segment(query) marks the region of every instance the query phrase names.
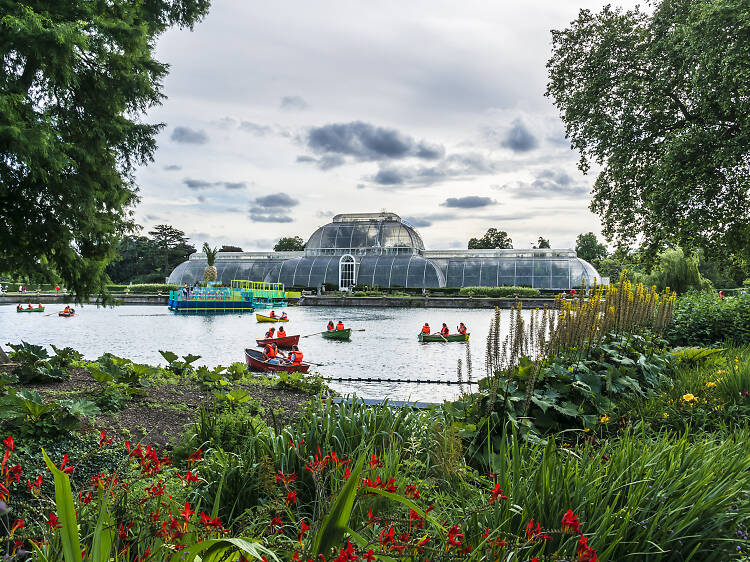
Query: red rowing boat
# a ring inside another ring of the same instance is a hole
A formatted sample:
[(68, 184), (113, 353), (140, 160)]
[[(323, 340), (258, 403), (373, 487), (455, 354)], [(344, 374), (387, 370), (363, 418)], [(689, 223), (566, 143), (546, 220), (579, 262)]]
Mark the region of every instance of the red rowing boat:
[(250, 349), (245, 349), (245, 356), (246, 362), (251, 371), (267, 371), (274, 372), (281, 371), (306, 373), (309, 368), (309, 364), (302, 364), (294, 366), (287, 364), (274, 364), (262, 359), (262, 352)]
[(285, 349), (289, 349), (293, 346), (298, 345), (300, 335), (294, 335), (292, 336), (287, 336), (279, 338), (260, 339), (256, 340), (258, 346), (263, 346), (269, 343), (274, 343), (280, 348)]

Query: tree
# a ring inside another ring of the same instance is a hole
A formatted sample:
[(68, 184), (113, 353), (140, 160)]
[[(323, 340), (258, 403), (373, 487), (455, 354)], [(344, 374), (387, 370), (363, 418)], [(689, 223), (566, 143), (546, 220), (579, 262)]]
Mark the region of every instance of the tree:
[(229, 245), (222, 245), (220, 249), (217, 251), (222, 252), (243, 252), (243, 250), (241, 247)]
[(217, 280), (218, 273), (217, 269), (214, 265), (216, 257), (218, 252), (217, 248), (211, 248), (208, 242), (204, 242), (203, 248), (202, 248), (207, 260), (207, 266), (204, 271), (203, 282), (212, 282)]
[(596, 267), (598, 267), (598, 263), (607, 256), (607, 249), (605, 245), (598, 242), (596, 235), (592, 232), (584, 234), (579, 234), (576, 240), (576, 245), (575, 250), (578, 257), (591, 263)]
[(547, 249), (551, 248), (549, 240), (544, 238), (540, 236), (536, 245), (532, 245), (534, 249)]
[(170, 251), (181, 246), (187, 246), (187, 239), (184, 232), (169, 225), (156, 225), (153, 230), (149, 232), (160, 251), (163, 258), (163, 268), (160, 270), (165, 278), (169, 272), (169, 265)]
[(647, 256), (652, 262), (665, 243), (682, 246), (687, 252), (701, 246), (718, 256), (735, 252), (746, 257), (750, 252), (750, 101), (747, 88), (750, 78), (750, 15), (747, 0), (713, 0), (709, 2), (682, 0), (659, 0), (652, 14), (637, 10), (626, 11), (608, 6), (596, 14), (584, 9), (566, 30), (552, 32), (553, 48), (548, 64), (549, 80), (546, 94), (554, 99), (566, 127), (566, 134), (580, 154), (579, 168), (586, 173), (592, 163), (602, 167), (593, 187), (592, 210), (602, 216), (605, 236), (625, 245), (642, 236)]
[(140, 165), (150, 162), (156, 146), (154, 137), (163, 125), (145, 123), (142, 118), (147, 109), (162, 102), (161, 88), (168, 66), (151, 57), (158, 37), (171, 26), (190, 27), (207, 13), (210, 0), (169, 0), (89, 2), (10, 1), (0, 0), (0, 54), (3, 68), (0, 78), (0, 259), (3, 268), (21, 275), (43, 264), (58, 273), (79, 299), (104, 290), (106, 264), (115, 256), (119, 238), (133, 228), (130, 209), (137, 200), (134, 171)]
[(489, 228), (482, 238), (470, 238), (468, 245), (468, 249), (513, 249), (512, 240), (505, 231), (500, 231), (495, 228)]
[(297, 235), (293, 237), (282, 237), (276, 244), (273, 249), (275, 251), (300, 251), (304, 250), (305, 245), (303, 239)]

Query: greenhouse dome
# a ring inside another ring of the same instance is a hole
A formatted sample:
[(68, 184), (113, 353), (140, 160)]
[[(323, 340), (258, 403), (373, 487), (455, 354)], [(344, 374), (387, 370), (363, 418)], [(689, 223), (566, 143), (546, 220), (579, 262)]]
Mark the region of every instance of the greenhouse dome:
[[(418, 232), (394, 213), (377, 213), (340, 214), (314, 232), (301, 252), (223, 252), (218, 254), (215, 262), (219, 281), (227, 283), (235, 279), (284, 283), (286, 287), (314, 288), (326, 284), (336, 285), (343, 290), (358, 285), (385, 287), (424, 288), (482, 286), (524, 286), (545, 289), (569, 289), (601, 279), (595, 268), (570, 249), (512, 249), (427, 251)], [(169, 277), (168, 282), (179, 284), (201, 282), (206, 265), (205, 254), (195, 253), (187, 261), (177, 266)]]

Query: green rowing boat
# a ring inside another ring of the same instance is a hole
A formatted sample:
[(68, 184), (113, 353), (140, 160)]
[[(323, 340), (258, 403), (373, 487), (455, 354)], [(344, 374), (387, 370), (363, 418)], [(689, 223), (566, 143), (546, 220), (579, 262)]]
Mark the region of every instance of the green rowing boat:
[(35, 307), (31, 308), (17, 308), (16, 311), (19, 312), (44, 312), (44, 307)]
[(322, 332), (323, 338), (332, 340), (336, 340), (345, 341), (350, 339), (352, 329), (337, 330), (334, 330)]
[(434, 334), (427, 335), (419, 334), (417, 339), (421, 342), (459, 342), (468, 341), (469, 337), (469, 333), (465, 334), (450, 334), (445, 337), (439, 334), (436, 335)]

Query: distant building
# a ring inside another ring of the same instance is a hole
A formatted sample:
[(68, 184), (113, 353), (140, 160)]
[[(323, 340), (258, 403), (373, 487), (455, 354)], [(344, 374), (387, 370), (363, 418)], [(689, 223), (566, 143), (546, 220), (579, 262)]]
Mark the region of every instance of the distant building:
[[(284, 283), (286, 287), (318, 287), (325, 283), (337, 285), (341, 290), (356, 285), (416, 288), (483, 286), (525, 286), (537, 288), (568, 289), (581, 286), (582, 281), (589, 285), (601, 277), (592, 265), (576, 256), (575, 251), (568, 249), (448, 250), (428, 251), (416, 230), (395, 213), (337, 214), (330, 223), (320, 227), (314, 232), (302, 252), (220, 252), (215, 261), (219, 280), (226, 283), (236, 279)], [(175, 268), (169, 277), (169, 282), (179, 284), (201, 282), (206, 265), (205, 254), (197, 253)]]

